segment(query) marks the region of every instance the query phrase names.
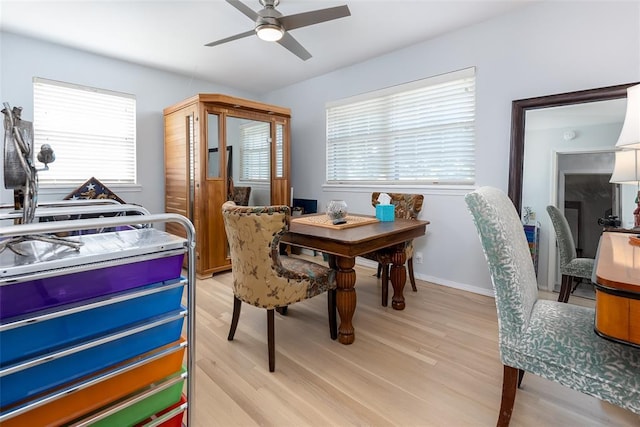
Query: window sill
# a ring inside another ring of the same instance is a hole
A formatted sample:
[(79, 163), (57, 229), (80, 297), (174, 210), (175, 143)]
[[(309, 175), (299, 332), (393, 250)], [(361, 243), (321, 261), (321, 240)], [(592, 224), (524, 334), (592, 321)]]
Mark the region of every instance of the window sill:
[(373, 191), (378, 191), (390, 193), (415, 193), (441, 195), (464, 195), (476, 189), (476, 185), (436, 185), (400, 184), (396, 185), (382, 184), (377, 185), (373, 184), (324, 184), (322, 187), (323, 191), (354, 193), (370, 193)]

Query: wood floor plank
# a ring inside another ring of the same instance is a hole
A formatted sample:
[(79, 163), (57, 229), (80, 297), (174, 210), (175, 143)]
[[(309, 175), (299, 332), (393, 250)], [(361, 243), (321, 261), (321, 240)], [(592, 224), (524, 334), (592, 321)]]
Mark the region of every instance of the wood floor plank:
[[(502, 367), (499, 357), (495, 304), (491, 298), (417, 280), (418, 293), (405, 286), (406, 310), (398, 311), (380, 305), (381, 289), (373, 269), (357, 266), (357, 308), (353, 320), (356, 330), (356, 341), (347, 347), (329, 338), (326, 294), (292, 305), (286, 317), (276, 313), (276, 372), (268, 372), (265, 310), (244, 304), (234, 340), (227, 341), (233, 303), (231, 272), (216, 274), (213, 278), (199, 279), (196, 285), (196, 341), (195, 398), (192, 402), (194, 425), (198, 427), (233, 426), (494, 426), (497, 419), (502, 384)], [(640, 426), (640, 416), (527, 373), (515, 403), (512, 426)], [(593, 301), (572, 297), (571, 303), (592, 305)], [(322, 264), (321, 257), (306, 257)], [(556, 294), (542, 294), (553, 300)]]

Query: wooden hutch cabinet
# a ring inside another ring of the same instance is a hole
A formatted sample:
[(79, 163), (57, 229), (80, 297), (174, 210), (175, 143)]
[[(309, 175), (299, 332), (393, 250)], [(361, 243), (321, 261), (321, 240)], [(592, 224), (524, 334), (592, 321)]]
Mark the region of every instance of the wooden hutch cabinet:
[[(196, 274), (206, 275), (231, 269), (231, 264), (221, 211), (222, 204), (231, 197), (231, 189), (235, 187), (251, 187), (248, 205), (290, 204), (290, 109), (219, 94), (199, 94), (164, 109), (165, 175), (165, 212), (182, 214), (192, 221), (196, 230)], [(183, 236), (184, 230), (167, 223), (167, 232)]]

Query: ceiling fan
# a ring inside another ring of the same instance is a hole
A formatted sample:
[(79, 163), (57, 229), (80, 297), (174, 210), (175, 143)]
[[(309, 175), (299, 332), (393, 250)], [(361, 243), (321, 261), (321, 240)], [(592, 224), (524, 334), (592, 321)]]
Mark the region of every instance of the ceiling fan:
[(258, 0), (263, 7), (260, 11), (256, 12), (238, 0), (225, 0), (256, 23), (255, 28), (251, 30), (204, 45), (207, 46), (214, 46), (249, 36), (255, 33), (260, 38), (266, 41), (275, 41), (303, 60), (307, 60), (312, 56), (288, 31), (348, 16), (350, 16), (348, 5), (340, 6), (285, 16), (275, 9), (281, 0)]

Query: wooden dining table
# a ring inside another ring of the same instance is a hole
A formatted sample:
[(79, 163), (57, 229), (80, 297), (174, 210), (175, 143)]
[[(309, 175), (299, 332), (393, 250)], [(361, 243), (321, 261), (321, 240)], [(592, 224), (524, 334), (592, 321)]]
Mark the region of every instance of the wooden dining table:
[(336, 281), (337, 285), (336, 302), (340, 323), (338, 330), (338, 341), (343, 344), (352, 344), (356, 338), (352, 321), (356, 306), (356, 293), (355, 289), (356, 275), (354, 268), (355, 257), (384, 248), (396, 248), (393, 256), (390, 277), (393, 288), (392, 307), (397, 310), (402, 310), (406, 307), (403, 293), (406, 277), (404, 243), (424, 235), (429, 221), (404, 219), (385, 222), (376, 221), (374, 217), (357, 214), (357, 218), (371, 218), (373, 219), (351, 227), (340, 228), (315, 224), (309, 220), (311, 216), (304, 216), (292, 219), (288, 231), (281, 237), (281, 243), (323, 252), (329, 255), (329, 264), (336, 272)]
[(640, 242), (631, 243), (635, 236), (627, 233), (604, 232), (600, 238), (594, 271), (592, 279), (596, 292), (596, 309), (595, 332), (602, 337), (634, 346), (640, 347)]

